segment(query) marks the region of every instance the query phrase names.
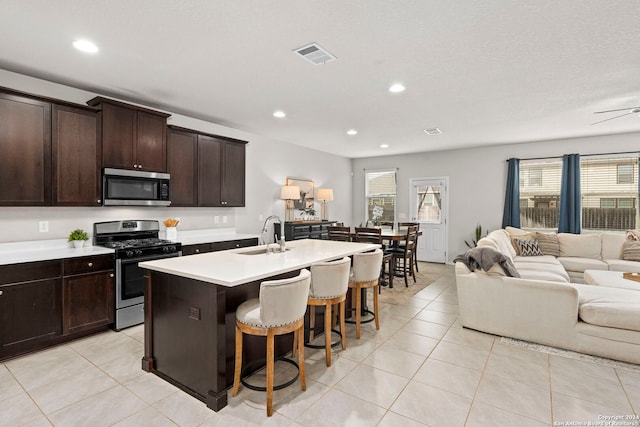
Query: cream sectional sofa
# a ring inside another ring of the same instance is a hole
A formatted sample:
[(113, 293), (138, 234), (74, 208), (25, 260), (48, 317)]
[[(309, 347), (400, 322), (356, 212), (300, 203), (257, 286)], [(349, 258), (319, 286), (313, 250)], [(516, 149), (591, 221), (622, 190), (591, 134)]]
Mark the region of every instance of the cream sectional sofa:
[(640, 282), (637, 290), (582, 284), (584, 271), (588, 269), (640, 272), (640, 262), (622, 260), (622, 246), (626, 237), (622, 234), (605, 233), (598, 235), (558, 235), (560, 243), (560, 256), (518, 256), (506, 230), (496, 230), (478, 242), (478, 247), (491, 247), (511, 259), (521, 278), (508, 277), (498, 268), (488, 273), (481, 270), (471, 271), (461, 262), (456, 262), (456, 278), (459, 301), (460, 318), (463, 326), (485, 332), (619, 360), (640, 364)]

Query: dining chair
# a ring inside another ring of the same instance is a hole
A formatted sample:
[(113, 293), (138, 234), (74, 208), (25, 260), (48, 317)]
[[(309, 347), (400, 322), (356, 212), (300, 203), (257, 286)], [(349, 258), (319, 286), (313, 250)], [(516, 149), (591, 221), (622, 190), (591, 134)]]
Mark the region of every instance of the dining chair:
[[(311, 273), (304, 268), (297, 277), (262, 282), (260, 286), (259, 297), (248, 300), (239, 305), (236, 312), (236, 331), (235, 366), (232, 396), (237, 396), (240, 382), (252, 389), (266, 392), (266, 406), (267, 416), (272, 417), (273, 391), (292, 384), (291, 381), (283, 385), (274, 386), (274, 336), (294, 332), (294, 343), (297, 339), (298, 355), (298, 363), (288, 359), (284, 360), (298, 367), (302, 392), (306, 390), (306, 380), (304, 366), (304, 317), (306, 310), (311, 278)], [(250, 386), (241, 379), (243, 342), (243, 334), (262, 336), (266, 336), (266, 388)]]
[(328, 226), (328, 238), (329, 240), (350, 242), (351, 240), (350, 227), (340, 226)]
[(407, 235), (405, 243), (402, 248), (399, 247), (388, 250), (392, 255), (393, 274), (401, 272), (404, 278), (405, 286), (408, 287), (408, 277), (409, 273), (413, 278), (415, 284), (416, 280), (414, 266), (414, 257), (417, 241), (417, 226), (413, 225), (407, 226)]
[[(382, 234), (382, 230), (378, 228), (356, 227), (355, 230), (355, 236), (353, 239), (354, 242), (380, 244), (383, 251), (383, 258), (381, 268), (380, 277), (384, 280), (386, 274), (388, 280), (388, 284), (391, 289), (393, 286), (393, 268), (392, 263), (393, 259), (391, 253), (387, 253), (386, 249), (383, 244)], [(387, 284), (383, 282), (383, 286)], [(385, 274), (387, 270), (389, 273)]]
[[(401, 222), (403, 223), (398, 223), (398, 228), (405, 227), (409, 227), (407, 226), (413, 225), (417, 226), (417, 231), (419, 231), (420, 227), (420, 223), (418, 222)], [(416, 247), (414, 251), (414, 260), (415, 272), (419, 272), (417, 256), (417, 246), (418, 244), (416, 239)], [(405, 243), (401, 243), (398, 247), (403, 247)], [(419, 238), (419, 236), (416, 237)]]

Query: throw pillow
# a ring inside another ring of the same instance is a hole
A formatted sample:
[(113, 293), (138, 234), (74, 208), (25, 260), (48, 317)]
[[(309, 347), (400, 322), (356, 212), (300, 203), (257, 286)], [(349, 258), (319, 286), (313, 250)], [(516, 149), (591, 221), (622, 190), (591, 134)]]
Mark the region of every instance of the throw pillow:
[(536, 237), (536, 233), (534, 232), (526, 232), (528, 233), (524, 233), (515, 235), (510, 235), (511, 243), (515, 250), (516, 254), (517, 255), (521, 255), (519, 247), (517, 243), (516, 242), (517, 239), (524, 240), (528, 240), (535, 239)]
[(640, 241), (626, 241), (623, 246), (623, 259), (629, 261), (640, 261)]
[(560, 245), (558, 237), (556, 233), (544, 233), (538, 232), (535, 237), (538, 241), (539, 246), (543, 255), (549, 255), (557, 257), (560, 256)]
[(543, 254), (538, 244), (538, 239), (520, 239), (516, 238), (515, 241), (519, 249), (521, 256), (539, 256), (543, 255)]
[(634, 241), (640, 241), (640, 230), (627, 230), (626, 232), (627, 240)]

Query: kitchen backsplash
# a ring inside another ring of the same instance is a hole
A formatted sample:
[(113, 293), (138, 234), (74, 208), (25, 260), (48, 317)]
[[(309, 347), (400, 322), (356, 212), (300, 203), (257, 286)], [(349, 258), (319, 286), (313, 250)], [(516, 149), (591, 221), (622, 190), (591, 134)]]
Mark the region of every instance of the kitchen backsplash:
[[(165, 228), (163, 222), (166, 218), (180, 218), (179, 230), (209, 229), (220, 228), (235, 228), (235, 222), (234, 209), (224, 208), (146, 208), (100, 207), (96, 208), (82, 207), (0, 207), (0, 221), (2, 225), (0, 233), (0, 243), (67, 238), (70, 232), (78, 228), (83, 229), (92, 237), (94, 223), (103, 221), (151, 219), (160, 221), (160, 228), (162, 232)], [(42, 221), (46, 222), (47, 232), (39, 232)]]

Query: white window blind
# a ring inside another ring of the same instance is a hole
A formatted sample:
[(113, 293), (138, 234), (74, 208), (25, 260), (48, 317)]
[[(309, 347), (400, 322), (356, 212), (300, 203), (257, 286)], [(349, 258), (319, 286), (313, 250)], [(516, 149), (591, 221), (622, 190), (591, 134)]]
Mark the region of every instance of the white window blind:
[(590, 156), (581, 158), (582, 228), (596, 230), (623, 230), (638, 228), (638, 155), (627, 155), (621, 156)]
[(561, 180), (562, 174), (562, 158), (553, 158), (551, 159), (521, 160), (519, 171), (520, 212), (521, 228), (549, 229), (557, 229)]
[[(367, 221), (379, 225), (387, 223), (393, 224), (395, 220), (396, 200), (396, 170), (386, 170), (382, 171), (377, 171), (365, 172), (365, 185), (367, 217)], [(374, 208), (378, 215), (374, 215)]]

